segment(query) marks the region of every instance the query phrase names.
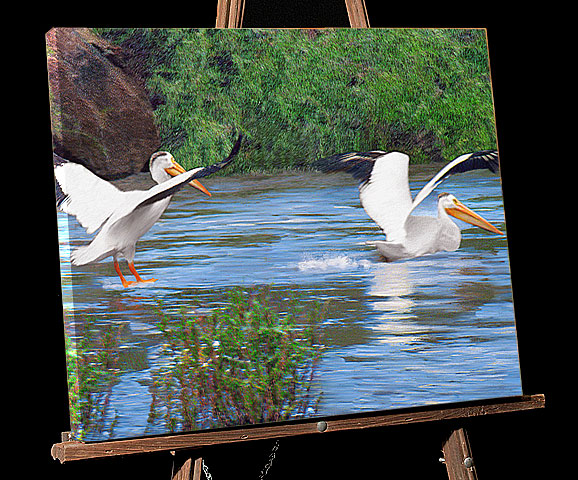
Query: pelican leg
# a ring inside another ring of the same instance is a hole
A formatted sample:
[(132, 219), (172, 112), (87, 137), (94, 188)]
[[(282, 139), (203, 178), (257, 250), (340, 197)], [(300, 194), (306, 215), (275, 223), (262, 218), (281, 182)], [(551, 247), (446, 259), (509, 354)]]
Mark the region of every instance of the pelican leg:
[(125, 288), (137, 282), (127, 281), (123, 276), (118, 263), (116, 259), (114, 259), (114, 267), (116, 272), (120, 278), (122, 284)]
[(130, 262), (129, 261), (128, 265), (131, 272), (135, 277), (138, 283), (149, 283), (154, 282), (158, 279), (151, 279), (143, 280), (138, 273), (135, 268), (134, 263)]

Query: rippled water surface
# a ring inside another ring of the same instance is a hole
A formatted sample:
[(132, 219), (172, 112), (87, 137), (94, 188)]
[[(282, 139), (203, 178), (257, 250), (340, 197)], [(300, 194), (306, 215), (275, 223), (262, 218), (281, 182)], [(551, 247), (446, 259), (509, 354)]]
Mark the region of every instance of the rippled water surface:
[[(230, 288), (270, 285), (272, 290), (328, 302), (328, 310), (322, 326), (327, 344), (317, 375), (318, 387), (323, 393), (318, 415), (346, 414), (428, 404), (520, 395), (521, 388), (506, 239), (460, 222), (463, 238), (459, 251), (385, 264), (368, 241), (383, 239), (378, 227), (368, 218), (359, 201), (356, 183), (347, 175), (304, 174), (211, 178), (203, 182), (213, 194), (210, 199), (189, 188), (177, 193), (163, 218), (138, 242), (135, 265), (143, 278), (158, 278), (157, 282), (123, 289), (109, 259), (92, 266), (71, 267), (68, 260), (69, 250), (90, 240), (73, 218), (58, 214), (66, 321), (72, 325), (87, 313), (101, 323), (124, 322), (127, 340), (123, 348), (134, 349), (142, 359), (126, 369), (110, 396), (110, 413), (115, 425), (112, 435), (106, 428), (91, 440), (163, 433), (162, 427), (147, 424), (150, 401), (150, 374), (159, 358), (160, 335), (152, 309), (160, 299), (165, 305), (190, 311), (217, 308)], [(505, 232), (500, 179), (483, 171), (450, 177), (441, 187)], [(412, 170), (411, 185), (413, 196), (425, 184), (432, 169)], [(147, 174), (117, 182), (120, 188), (146, 188), (152, 184)], [(436, 216), (437, 194), (432, 194), (415, 213)], [(131, 277), (124, 263), (125, 277)]]

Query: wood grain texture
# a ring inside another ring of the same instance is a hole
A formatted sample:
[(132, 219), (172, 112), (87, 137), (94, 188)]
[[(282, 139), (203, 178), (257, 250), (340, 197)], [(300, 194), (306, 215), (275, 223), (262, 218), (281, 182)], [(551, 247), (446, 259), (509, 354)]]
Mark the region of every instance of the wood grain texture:
[(172, 480), (191, 480), (192, 466), (192, 460), (189, 458), (183, 465), (179, 470), (173, 477)]
[[(194, 448), (212, 445), (270, 439), (309, 434), (324, 434), (328, 432), (364, 429), (369, 428), (465, 418), (542, 408), (546, 405), (544, 395), (538, 394), (489, 401), (460, 403), (452, 406), (439, 406), (395, 410), (383, 413), (340, 417), (328, 417), (277, 424), (268, 424), (222, 430), (204, 431), (172, 435), (90, 443), (75, 441), (61, 442), (53, 445), (51, 451), (53, 458), (63, 462), (87, 459)], [(327, 429), (323, 432), (318, 432), (317, 423), (321, 420), (327, 421)]]
[(197, 458), (194, 463), (193, 476), (192, 480), (202, 480), (202, 462), (203, 462), (202, 458)]
[(245, 0), (218, 0), (217, 9), (216, 28), (241, 28), (243, 19), (244, 8)]
[(364, 0), (345, 0), (349, 20), (352, 28), (370, 28), (367, 12)]
[[(449, 438), (445, 442), (442, 449), (444, 457), (444, 461), (447, 471), (449, 480), (477, 480), (477, 475), (469, 442), (465, 429), (461, 428), (453, 431)], [(469, 463), (465, 460), (468, 459)]]
[[(244, 8), (245, 4), (245, 0), (218, 0), (217, 9), (216, 28), (241, 28), (242, 26)], [(369, 28), (369, 21), (364, 0), (345, 0), (349, 21), (352, 28)]]

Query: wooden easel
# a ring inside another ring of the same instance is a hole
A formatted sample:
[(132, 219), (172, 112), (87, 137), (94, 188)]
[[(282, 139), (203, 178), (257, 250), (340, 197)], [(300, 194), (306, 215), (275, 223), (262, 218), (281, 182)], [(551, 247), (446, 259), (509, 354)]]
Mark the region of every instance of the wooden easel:
[[(218, 0), (216, 24), (216, 28), (240, 28), (242, 25), (245, 0)], [(364, 0), (345, 0), (349, 20), (351, 28), (369, 28), (369, 23), (366, 6)]]
[[(386, 412), (378, 415), (354, 416), (344, 418), (314, 419), (282, 425), (269, 424), (223, 431), (202, 431), (184, 434), (90, 443), (85, 443), (71, 440), (67, 434), (63, 434), (62, 442), (53, 445), (51, 455), (62, 462), (157, 452), (172, 452), (216, 445), (270, 439), (275, 439), (306, 435), (325, 434), (331, 432), (359, 430), (380, 427), (405, 425), (429, 422), (457, 420), (489, 415), (539, 409), (545, 406), (545, 395), (538, 394), (476, 402), (465, 402), (450, 406), (436, 406), (404, 409)], [(442, 445), (443, 460), (447, 469), (449, 480), (469, 480), (476, 479), (476, 473), (466, 433), (464, 428), (456, 428)], [(201, 480), (202, 456), (193, 462), (192, 458), (188, 458), (172, 480)]]
[[(173, 453), (177, 450), (186, 450), (221, 444), (280, 438), (311, 434), (322, 434), (326, 432), (353, 430), (437, 421), (456, 420), (501, 413), (538, 409), (545, 406), (545, 395), (538, 394), (486, 401), (461, 403), (456, 406), (439, 406), (397, 410), (378, 415), (356, 416), (323, 420), (315, 419), (283, 425), (268, 425), (215, 432), (208, 431), (166, 436), (91, 443), (85, 443), (72, 440), (67, 432), (63, 433), (61, 442), (53, 445), (51, 455), (62, 463), (77, 460), (167, 451)], [(477, 473), (465, 428), (456, 428), (442, 444), (443, 457), (439, 460), (445, 464), (449, 480), (477, 480)], [(245, 0), (218, 0), (216, 23), (216, 28), (240, 28), (242, 24)], [(351, 28), (369, 28), (369, 21), (364, 0), (345, 0)], [(172, 480), (202, 480), (203, 468), (202, 456), (194, 459), (188, 458), (174, 476)]]

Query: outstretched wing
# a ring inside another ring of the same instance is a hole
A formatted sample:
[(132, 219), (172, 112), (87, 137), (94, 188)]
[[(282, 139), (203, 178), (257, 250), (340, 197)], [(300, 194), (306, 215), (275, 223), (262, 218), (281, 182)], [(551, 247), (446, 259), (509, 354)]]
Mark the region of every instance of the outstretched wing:
[(109, 218), (114, 221), (129, 214), (136, 209), (159, 201), (172, 195), (192, 180), (210, 175), (230, 164), (233, 159), (239, 151), (243, 136), (240, 134), (229, 156), (220, 162), (210, 166), (193, 169), (172, 178), (145, 191), (135, 191), (123, 192), (110, 183), (100, 178), (81, 165), (69, 161), (53, 154), (57, 206), (60, 210), (76, 217), (80, 224), (91, 234), (97, 231)]
[(331, 172), (344, 171), (350, 174), (361, 183), (368, 181), (376, 160), (387, 153), (379, 150), (364, 152), (353, 152), (338, 154), (317, 160), (314, 165), (318, 170), (327, 173)]
[(229, 155), (223, 160), (215, 164), (205, 167), (196, 168), (175, 176), (167, 181), (157, 185), (148, 190), (148, 195), (134, 208), (139, 208), (156, 202), (174, 194), (178, 191), (185, 185), (193, 180), (211, 175), (224, 168), (229, 165), (236, 156), (242, 143), (243, 135), (240, 134)]
[(98, 230), (107, 219), (113, 214), (123, 195), (121, 191), (108, 182), (100, 178), (82, 165), (71, 162), (53, 153), (56, 196), (56, 205), (62, 211), (76, 217), (81, 226), (85, 228), (87, 233), (91, 234)]
[(480, 169), (488, 169), (493, 173), (499, 172), (499, 159), (497, 150), (484, 150), (476, 152), (465, 154), (458, 157), (449, 163), (443, 168), (422, 188), (413, 201), (412, 210), (416, 208), (435, 188), (451, 175)]
[(404, 223), (411, 210), (412, 202), (408, 179), (409, 156), (399, 152), (369, 151), (371, 152), (353, 152), (336, 155), (316, 161), (317, 168), (324, 172), (345, 171), (360, 181), (359, 188), (361, 204), (367, 213), (384, 232), (388, 241), (393, 242), (401, 241), (405, 236)]

